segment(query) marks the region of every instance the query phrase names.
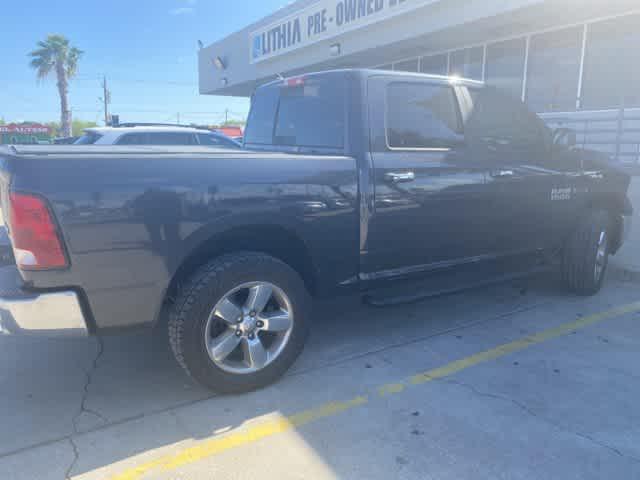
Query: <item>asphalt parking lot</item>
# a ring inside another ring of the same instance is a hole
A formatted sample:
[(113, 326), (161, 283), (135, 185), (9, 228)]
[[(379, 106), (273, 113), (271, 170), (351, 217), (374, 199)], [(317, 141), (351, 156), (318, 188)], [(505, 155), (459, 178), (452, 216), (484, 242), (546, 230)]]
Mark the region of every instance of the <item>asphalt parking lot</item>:
[(345, 300), (319, 306), (312, 343), (288, 377), (266, 390), (243, 396), (214, 397), (185, 378), (172, 359), (162, 332), (86, 340), (0, 339), (0, 408), (3, 414), (0, 441), (0, 479), (76, 479), (325, 478), (640, 478), (640, 297), (637, 284), (611, 278), (602, 294), (588, 300), (564, 295), (549, 278), (538, 278), (524, 284), (504, 285), (388, 309), (376, 309)]
[(613, 264), (605, 289), (596, 297), (584, 299), (565, 294), (551, 276), (546, 276), (391, 308), (375, 309), (348, 299), (318, 305), (312, 339), (301, 359), (282, 381), (265, 390), (242, 396), (213, 396), (186, 378), (173, 360), (163, 331), (115, 337), (65, 340), (0, 337), (0, 479), (96, 479), (119, 480), (158, 479), (313, 479), (466, 478), (541, 479), (640, 479), (640, 294), (638, 276), (624, 269), (636, 256), (640, 241), (633, 241)]

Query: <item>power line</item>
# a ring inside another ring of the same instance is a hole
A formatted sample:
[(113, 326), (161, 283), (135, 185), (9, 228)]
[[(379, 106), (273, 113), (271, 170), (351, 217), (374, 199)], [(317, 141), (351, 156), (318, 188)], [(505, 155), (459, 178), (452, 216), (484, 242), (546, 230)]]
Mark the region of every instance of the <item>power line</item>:
[[(184, 86), (197, 87), (199, 84), (192, 82), (188, 82), (168, 80), (160, 80), (162, 81), (154, 80), (130, 79), (126, 79), (110, 78), (111, 83), (137, 84), (148, 85), (161, 85)], [(103, 79), (100, 77), (81, 77), (74, 77), (72, 81), (76, 80), (82, 82), (98, 82)]]

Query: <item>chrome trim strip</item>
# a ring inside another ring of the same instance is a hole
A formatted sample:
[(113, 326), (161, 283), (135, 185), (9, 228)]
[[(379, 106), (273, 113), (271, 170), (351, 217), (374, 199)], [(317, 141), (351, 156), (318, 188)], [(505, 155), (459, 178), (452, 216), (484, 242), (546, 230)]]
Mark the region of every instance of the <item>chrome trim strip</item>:
[(28, 296), (22, 296), (14, 298), (8, 297), (0, 297), (0, 334), (36, 334), (56, 336), (85, 336), (89, 334), (78, 296), (75, 292), (68, 291)]
[(361, 273), (359, 276), (361, 281), (371, 281), (402, 277), (409, 275), (444, 270), (463, 265), (466, 265), (499, 259), (503, 255), (489, 254), (485, 254), (472, 257), (437, 262), (428, 264), (414, 265), (369, 273)]

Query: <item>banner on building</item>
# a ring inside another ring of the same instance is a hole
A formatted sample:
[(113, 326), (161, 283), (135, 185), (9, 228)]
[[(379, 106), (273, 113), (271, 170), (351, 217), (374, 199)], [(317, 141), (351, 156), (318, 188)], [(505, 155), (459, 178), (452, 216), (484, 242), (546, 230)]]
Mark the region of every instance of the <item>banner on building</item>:
[(293, 14), (279, 20), (250, 34), (250, 63), (257, 63), (292, 51), (314, 43), (332, 38), (343, 33), (373, 24), (442, 0), (321, 0)]

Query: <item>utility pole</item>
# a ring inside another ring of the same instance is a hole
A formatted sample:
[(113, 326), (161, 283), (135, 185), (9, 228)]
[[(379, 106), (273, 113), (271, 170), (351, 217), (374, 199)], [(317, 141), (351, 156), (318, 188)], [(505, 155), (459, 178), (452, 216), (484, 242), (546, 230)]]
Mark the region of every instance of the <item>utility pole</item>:
[(103, 95), (102, 99), (104, 104), (104, 116), (105, 126), (109, 125), (109, 117), (108, 106), (110, 102), (111, 98), (110, 97), (110, 93), (107, 87), (107, 80), (105, 75), (103, 78)]
[(228, 119), (229, 109), (227, 109), (229, 108), (225, 109), (225, 125), (229, 124), (228, 123)]
[(177, 112), (177, 124), (180, 125), (180, 112)]

